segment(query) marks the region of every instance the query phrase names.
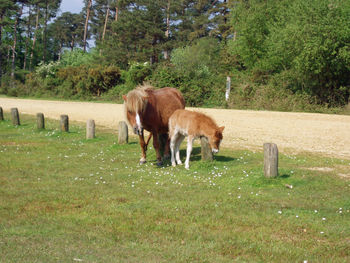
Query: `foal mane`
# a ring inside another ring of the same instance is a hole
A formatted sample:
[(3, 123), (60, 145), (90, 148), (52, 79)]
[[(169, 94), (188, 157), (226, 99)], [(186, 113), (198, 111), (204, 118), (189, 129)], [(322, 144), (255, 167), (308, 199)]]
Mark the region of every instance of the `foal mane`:
[(136, 113), (140, 112), (140, 113), (144, 112), (148, 102), (148, 96), (149, 96), (148, 92), (153, 91), (153, 87), (149, 85), (143, 85), (135, 88), (135, 89), (128, 92), (127, 97), (125, 104), (127, 111), (136, 112)]

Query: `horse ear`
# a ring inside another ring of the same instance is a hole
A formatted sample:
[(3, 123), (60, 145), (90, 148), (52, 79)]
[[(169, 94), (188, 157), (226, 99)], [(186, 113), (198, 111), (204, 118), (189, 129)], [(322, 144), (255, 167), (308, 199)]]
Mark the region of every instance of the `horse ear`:
[(219, 131), (222, 133), (225, 127), (226, 126), (221, 126), (223, 127), (219, 127), (218, 130)]
[(126, 95), (122, 95), (124, 101), (125, 101), (126, 103), (127, 99)]

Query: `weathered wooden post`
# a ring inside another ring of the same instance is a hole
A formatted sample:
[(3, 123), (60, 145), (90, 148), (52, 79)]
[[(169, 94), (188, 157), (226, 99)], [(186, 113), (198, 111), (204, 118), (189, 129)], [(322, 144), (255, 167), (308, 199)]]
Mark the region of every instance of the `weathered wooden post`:
[(4, 120), (3, 114), (3, 110), (1, 106), (0, 108), (0, 121)]
[(60, 123), (61, 131), (68, 132), (69, 130), (69, 119), (68, 115), (61, 115), (60, 118), (61, 118)]
[(128, 143), (128, 127), (125, 121), (120, 121), (118, 125), (118, 142), (119, 144), (123, 144)]
[(18, 110), (17, 108), (11, 108), (11, 112), (12, 120), (13, 125), (16, 126), (20, 125), (20, 122)]
[(231, 89), (231, 77), (227, 76), (226, 87), (225, 98), (227, 102), (229, 99), (229, 97)]
[(264, 149), (264, 173), (265, 177), (269, 178), (273, 178), (278, 176), (278, 149), (276, 144), (272, 143), (264, 143), (263, 147)]
[(45, 129), (45, 127), (44, 114), (42, 113), (37, 113), (37, 129)]
[(201, 156), (202, 160), (208, 161), (212, 161), (213, 159), (213, 154), (207, 138), (208, 137), (203, 136), (199, 139), (201, 139)]
[(86, 131), (86, 137), (87, 139), (91, 139), (95, 138), (95, 123), (93, 119), (89, 119), (87, 122)]

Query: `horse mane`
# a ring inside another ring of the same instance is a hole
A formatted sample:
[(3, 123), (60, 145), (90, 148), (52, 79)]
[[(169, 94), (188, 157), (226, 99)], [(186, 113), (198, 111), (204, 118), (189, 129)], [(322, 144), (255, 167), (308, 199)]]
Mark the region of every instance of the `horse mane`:
[(140, 113), (144, 112), (148, 102), (149, 92), (152, 92), (155, 88), (148, 84), (144, 84), (146, 85), (141, 85), (135, 88), (135, 89), (128, 92), (127, 97), (125, 104), (127, 110), (133, 112), (140, 112)]

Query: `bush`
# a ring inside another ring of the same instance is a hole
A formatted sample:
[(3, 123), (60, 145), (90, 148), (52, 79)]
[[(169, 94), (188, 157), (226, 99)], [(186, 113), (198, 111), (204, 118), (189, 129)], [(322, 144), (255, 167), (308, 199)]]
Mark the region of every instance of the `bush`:
[(101, 94), (107, 91), (117, 85), (121, 80), (121, 75), (120, 71), (118, 67), (111, 66), (107, 67), (99, 66), (91, 67), (83, 65), (75, 67), (70, 66), (58, 70), (57, 74), (57, 78), (61, 80), (63, 84), (58, 87), (59, 93), (63, 94), (86, 97), (93, 96), (101, 96)]
[(123, 78), (127, 86), (134, 87), (142, 84), (152, 75), (152, 69), (149, 64), (150, 63), (144, 62), (146, 63), (135, 63), (131, 64), (128, 70), (123, 72)]
[(191, 46), (176, 49), (172, 52), (171, 59), (171, 63), (167, 62), (159, 65), (154, 71), (151, 79), (153, 84), (158, 87), (164, 87), (166, 86), (178, 88), (182, 93), (184, 95), (187, 106), (214, 106), (218, 107), (222, 106), (225, 101), (225, 82), (226, 76), (220, 74), (220, 69), (223, 67), (219, 60), (220, 46), (217, 40), (208, 38), (204, 38)]

